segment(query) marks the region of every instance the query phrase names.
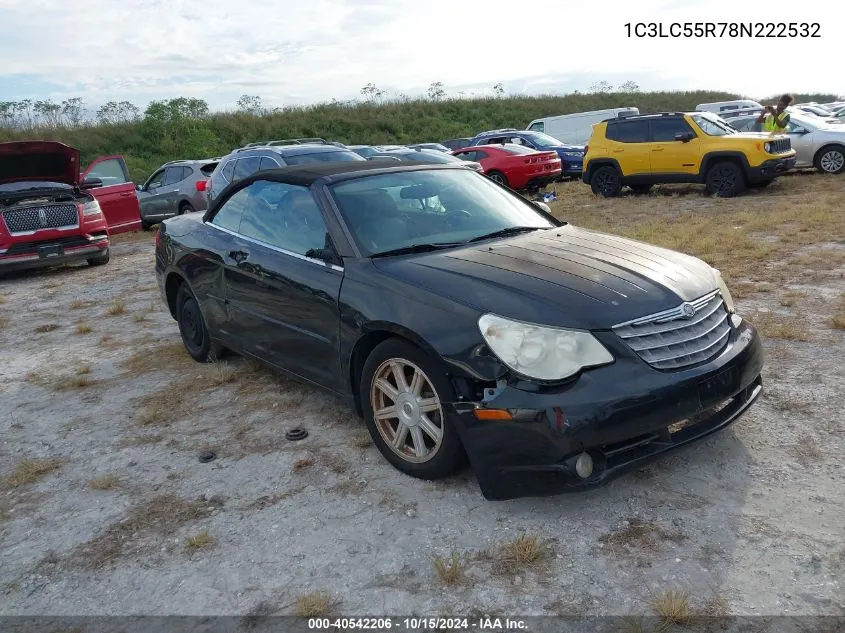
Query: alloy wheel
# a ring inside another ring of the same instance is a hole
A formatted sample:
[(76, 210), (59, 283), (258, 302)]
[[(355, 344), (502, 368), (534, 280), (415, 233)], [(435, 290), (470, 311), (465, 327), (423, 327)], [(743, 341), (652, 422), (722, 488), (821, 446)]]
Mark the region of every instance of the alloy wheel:
[(499, 184), (504, 185), (504, 178), (500, 175), (496, 173), (497, 174), (494, 174), (490, 175), (490, 179)]
[(376, 428), (387, 446), (403, 460), (413, 463), (422, 463), (433, 459), (442, 445), (444, 432), (444, 417), (440, 399), (430, 379), (418, 366), (407, 360), (399, 358), (391, 358), (382, 362), (376, 371), (371, 385), (370, 396)]
[(736, 174), (734, 170), (728, 167), (717, 170), (712, 179), (713, 188), (716, 193), (720, 194), (730, 193), (734, 188), (736, 184)]
[(616, 190), (616, 179), (615, 175), (609, 172), (604, 172), (597, 175), (597, 187), (601, 192), (602, 194), (606, 195)]
[(840, 150), (830, 150), (821, 156), (819, 163), (822, 171), (829, 173), (836, 173), (840, 171), (845, 164), (845, 156)]

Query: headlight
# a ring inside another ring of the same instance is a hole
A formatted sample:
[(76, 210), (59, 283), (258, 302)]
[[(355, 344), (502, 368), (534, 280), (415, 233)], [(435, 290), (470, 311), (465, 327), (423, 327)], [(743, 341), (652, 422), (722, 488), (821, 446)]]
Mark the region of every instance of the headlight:
[(713, 269), (718, 283), (718, 288), (727, 309), (729, 313), (734, 314), (735, 312), (735, 305), (729, 290), (721, 274), (717, 269)]
[(771, 144), (770, 142), (766, 142), (765, 144), (764, 142), (764, 149), (767, 153), (771, 153)]
[(589, 332), (542, 326), (510, 320), (491, 314), (480, 316), (478, 323), (482, 336), (495, 355), (512, 370), (526, 377), (547, 381), (558, 380), (571, 376), (584, 368), (607, 364), (614, 361), (613, 356)]
[(82, 210), (83, 216), (95, 216), (101, 214), (101, 209), (99, 204), (97, 200), (91, 200), (93, 201), (86, 202), (82, 204)]
[(582, 157), (584, 153), (576, 152), (563, 152), (563, 155), (567, 157), (574, 157), (572, 158), (578, 157)]

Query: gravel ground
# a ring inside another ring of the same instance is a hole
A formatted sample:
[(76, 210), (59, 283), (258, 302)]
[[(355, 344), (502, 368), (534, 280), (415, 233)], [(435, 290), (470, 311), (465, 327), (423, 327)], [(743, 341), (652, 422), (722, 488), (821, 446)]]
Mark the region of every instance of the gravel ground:
[[(841, 267), (791, 291), (802, 292), (802, 322), (809, 327), (810, 341), (768, 339), (763, 398), (733, 427), (586, 494), (497, 502), (485, 501), (469, 471), (437, 484), (410, 479), (390, 467), (371, 444), (363, 422), (331, 396), (291, 382), (238, 357), (210, 366), (195, 364), (182, 349), (176, 325), (161, 304), (154, 280), (152, 235), (117, 238), (111, 264), (13, 275), (0, 282), (0, 614), (254, 614), (277, 613), (408, 614), (483, 613), (624, 615), (651, 612), (654, 599), (674, 590), (687, 595), (696, 614), (837, 615), (845, 614), (845, 482), (842, 404), (845, 334), (825, 324), (845, 286)], [(758, 293), (737, 302), (741, 312), (790, 314), (778, 292)], [(311, 434), (301, 442), (285, 441), (284, 430), (303, 425)], [(438, 575), (434, 562), (454, 555), (457, 564)], [(214, 450), (217, 459), (203, 464), (197, 457), (203, 450)]]

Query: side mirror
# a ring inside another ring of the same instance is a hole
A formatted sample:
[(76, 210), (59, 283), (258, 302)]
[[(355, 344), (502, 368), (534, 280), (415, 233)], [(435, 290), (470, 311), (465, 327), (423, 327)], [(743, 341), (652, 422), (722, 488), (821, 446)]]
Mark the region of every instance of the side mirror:
[(140, 184), (136, 184), (135, 186), (135, 190), (139, 192), (143, 191), (143, 186)]
[(533, 201), (533, 205), (534, 204), (545, 212), (551, 214), (551, 209), (545, 202), (539, 201)]
[(322, 248), (320, 249), (311, 249), (306, 252), (304, 256), (314, 259), (321, 260), (330, 265), (342, 265), (340, 258), (336, 253), (333, 248)]
[(80, 186), (81, 189), (89, 189), (101, 187), (103, 186), (103, 182), (100, 178), (94, 177), (88, 177), (83, 180)]
[(685, 133), (679, 133), (674, 136), (675, 140), (685, 143), (690, 141), (694, 139), (695, 135), (689, 131)]
[(805, 128), (800, 128), (796, 130), (797, 133), (801, 135), (804, 135), (809, 133), (809, 130)]

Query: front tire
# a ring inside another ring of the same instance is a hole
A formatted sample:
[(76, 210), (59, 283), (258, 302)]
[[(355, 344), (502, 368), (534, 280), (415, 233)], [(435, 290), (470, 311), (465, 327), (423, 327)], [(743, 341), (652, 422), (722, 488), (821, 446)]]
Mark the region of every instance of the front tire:
[(621, 180), (618, 170), (611, 166), (601, 166), (592, 175), (590, 179), (592, 192), (603, 197), (616, 197), (620, 192), (622, 187)]
[(746, 187), (746, 183), (744, 173), (736, 163), (726, 161), (717, 163), (708, 170), (706, 177), (706, 190), (709, 195), (728, 198), (736, 196), (742, 193)]
[(845, 172), (845, 147), (839, 146), (830, 146), (822, 149), (818, 154), (815, 161), (816, 168), (823, 173), (832, 174), (839, 174)]
[(220, 355), (220, 348), (212, 342), (203, 316), (196, 299), (186, 284), (182, 283), (177, 291), (176, 306), (176, 313), (180, 334), (186, 349), (193, 359), (199, 362), (210, 362), (216, 360)]
[(101, 266), (106, 264), (110, 261), (110, 256), (109, 249), (107, 249), (97, 256), (91, 257), (86, 260), (89, 266)]
[(464, 454), (456, 429), (447, 416), (445, 404), (455, 400), (455, 391), (438, 363), (420, 349), (407, 342), (389, 338), (374, 349), (364, 364), (359, 391), (364, 415), (371, 437), (381, 453), (395, 468), (408, 475), (422, 479), (438, 479), (453, 473), (461, 464)]

